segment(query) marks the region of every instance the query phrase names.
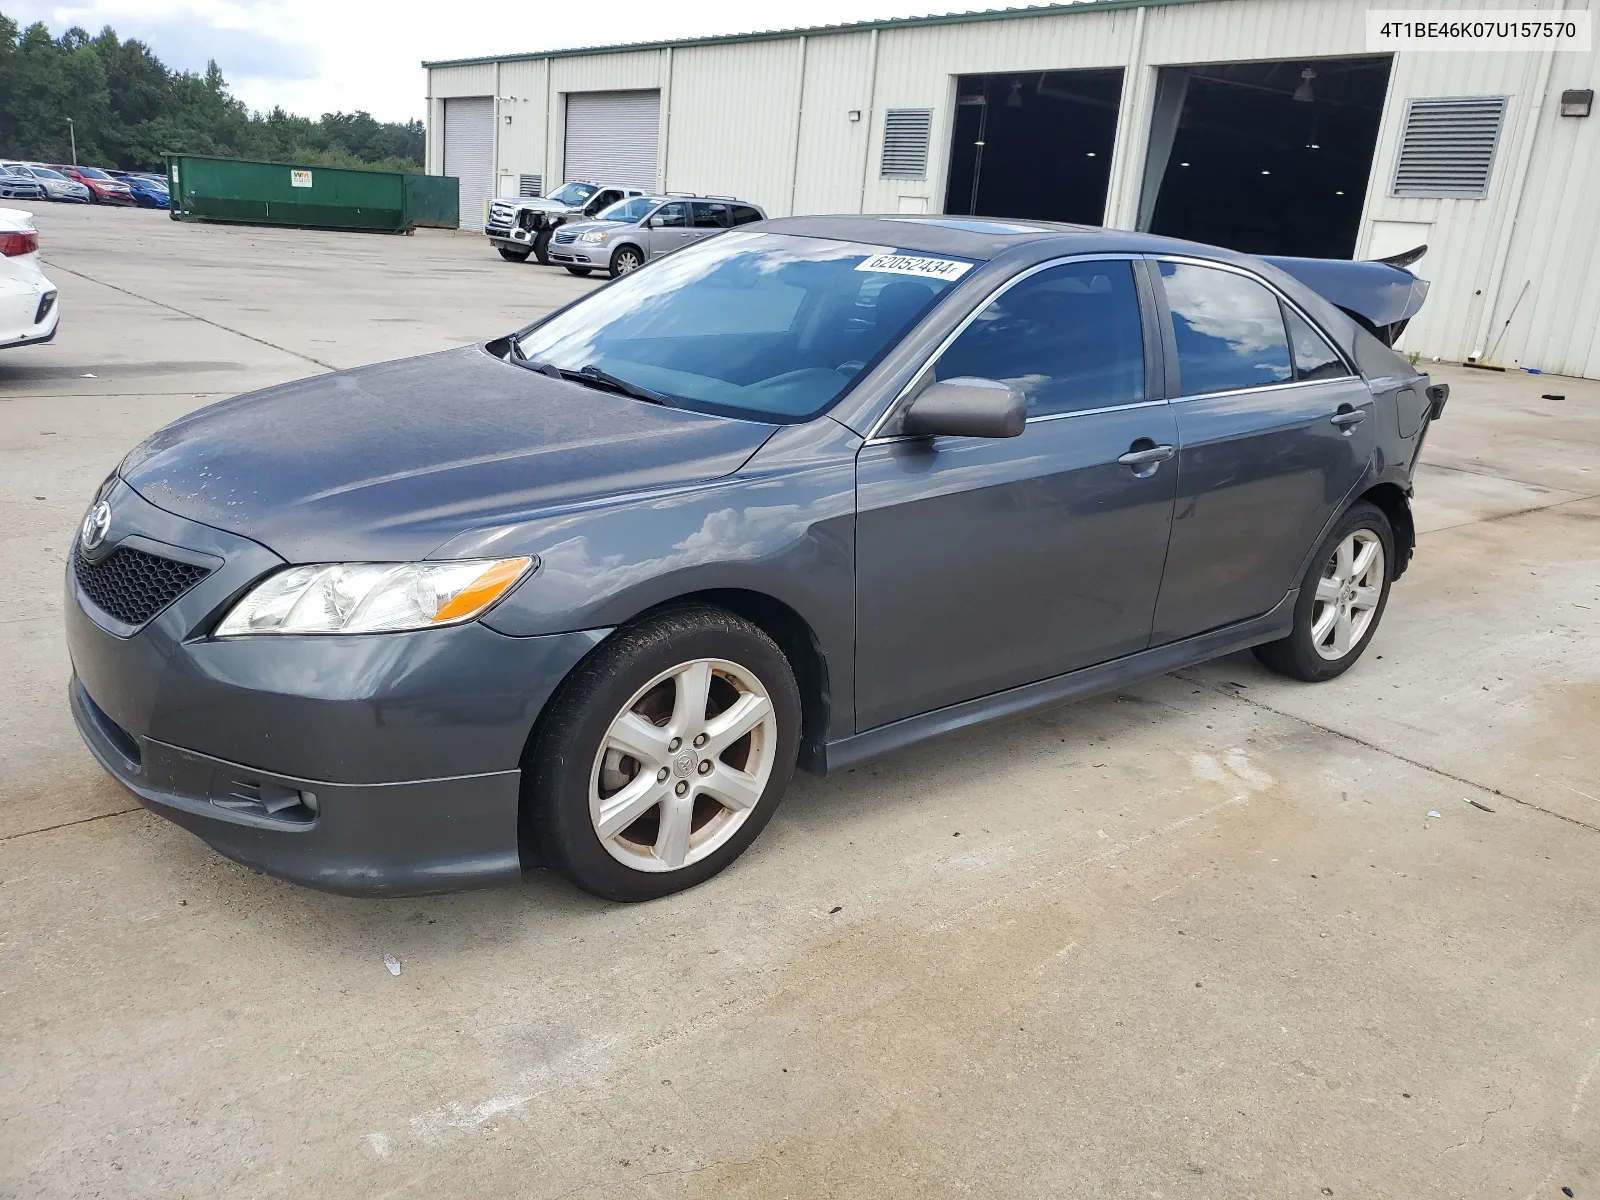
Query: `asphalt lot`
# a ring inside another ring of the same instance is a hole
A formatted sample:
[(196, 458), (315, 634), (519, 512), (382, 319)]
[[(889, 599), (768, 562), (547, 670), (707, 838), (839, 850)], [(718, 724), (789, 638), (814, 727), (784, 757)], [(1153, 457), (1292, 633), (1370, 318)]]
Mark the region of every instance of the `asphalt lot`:
[(966, 732), (823, 782), (803, 776), (752, 852), (707, 886), (642, 908), (605, 905), (540, 874), (513, 888), (423, 900), (365, 901), (322, 895), (250, 873), (133, 804), (80, 747), (67, 710), (59, 609), (64, 553), (95, 484), (144, 433), (212, 399), (322, 370), (446, 347), (504, 331), (591, 286), (558, 270), (503, 263), (479, 238), (426, 231), (412, 238), (177, 225), (158, 212), (39, 206), (36, 222), (64, 313), (55, 344), (0, 353), (0, 889), (0, 1196), (1056, 1197), (1538, 1197), (1600, 1193), (1600, 383), (1439, 368), (1456, 390), (1418, 478), (1419, 553), (1362, 664), (1320, 688), (1277, 679), (1241, 655), (1078, 705)]

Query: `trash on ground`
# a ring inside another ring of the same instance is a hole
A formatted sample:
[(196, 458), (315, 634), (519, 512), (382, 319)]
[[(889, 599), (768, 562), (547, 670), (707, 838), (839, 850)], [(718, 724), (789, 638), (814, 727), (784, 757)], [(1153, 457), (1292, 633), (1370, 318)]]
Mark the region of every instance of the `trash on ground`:
[(1442, 814), (1436, 810), (1428, 810), (1427, 816), (1430, 818), (1442, 819)]
[(1541, 398), (1552, 401), (1564, 401), (1566, 398), (1565, 394), (1542, 394)]
[(1475, 799), (1469, 800), (1469, 802), (1472, 806), (1486, 812), (1494, 813), (1495, 809)]
[(385, 954), (383, 962), (390, 974), (396, 976), (400, 975), (402, 967), (401, 961), (391, 954)]

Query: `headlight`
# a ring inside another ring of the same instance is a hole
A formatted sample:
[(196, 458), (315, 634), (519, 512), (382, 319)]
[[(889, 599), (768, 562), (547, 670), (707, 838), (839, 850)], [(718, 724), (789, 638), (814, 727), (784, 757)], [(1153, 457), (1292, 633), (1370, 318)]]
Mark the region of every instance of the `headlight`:
[(583, 232), (578, 239), (580, 242), (591, 243), (603, 243), (608, 235), (603, 231)]
[(534, 556), (495, 560), (467, 560), (408, 563), (362, 563), (288, 567), (253, 587), (229, 612), (214, 632), (217, 638), (259, 634), (348, 634), (409, 630), (456, 624), (475, 618), (507, 592), (538, 563)]

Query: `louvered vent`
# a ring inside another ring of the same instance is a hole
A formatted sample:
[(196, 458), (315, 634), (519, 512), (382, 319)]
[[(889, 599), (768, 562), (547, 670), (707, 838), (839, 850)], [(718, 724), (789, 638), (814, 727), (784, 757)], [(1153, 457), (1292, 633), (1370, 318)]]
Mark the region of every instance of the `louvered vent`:
[(881, 177), (888, 178), (922, 179), (926, 177), (931, 130), (932, 109), (887, 109), (885, 116), (884, 138), (882, 156)]
[(1392, 192), (1395, 196), (1480, 199), (1486, 196), (1507, 104), (1506, 97), (1416, 98), (1409, 103)]
[(542, 176), (538, 174), (521, 174), (519, 182), (519, 196), (537, 198), (542, 196)]

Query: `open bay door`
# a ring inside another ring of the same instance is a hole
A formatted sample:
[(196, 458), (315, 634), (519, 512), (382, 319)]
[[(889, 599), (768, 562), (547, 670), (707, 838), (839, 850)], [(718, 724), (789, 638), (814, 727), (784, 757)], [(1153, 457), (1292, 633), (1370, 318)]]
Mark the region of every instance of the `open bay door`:
[(459, 179), (459, 210), (461, 227), (481, 229), (486, 219), (488, 201), (493, 197), (494, 114), (492, 97), (445, 98), (444, 105), (444, 174)]
[(657, 176), (660, 121), (660, 92), (656, 90), (569, 93), (567, 97), (565, 132), (564, 181), (584, 180), (598, 184), (613, 184), (654, 190), (659, 186)]

